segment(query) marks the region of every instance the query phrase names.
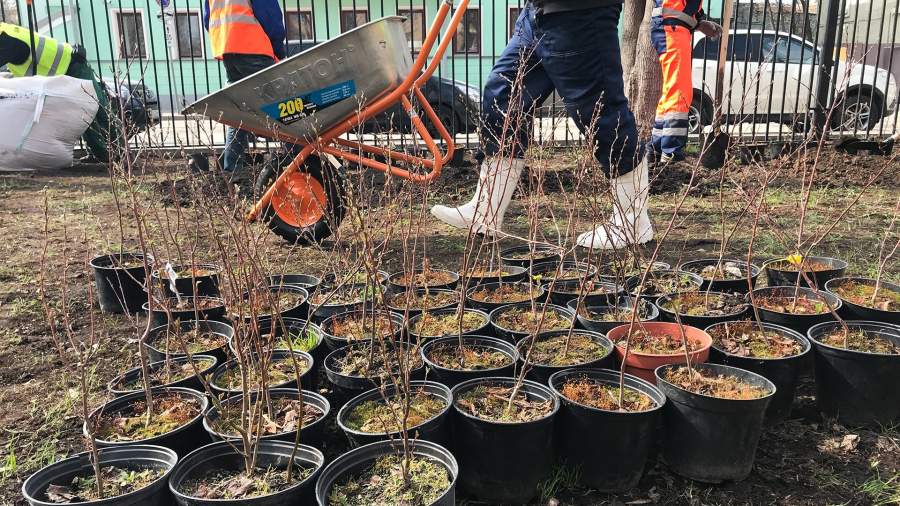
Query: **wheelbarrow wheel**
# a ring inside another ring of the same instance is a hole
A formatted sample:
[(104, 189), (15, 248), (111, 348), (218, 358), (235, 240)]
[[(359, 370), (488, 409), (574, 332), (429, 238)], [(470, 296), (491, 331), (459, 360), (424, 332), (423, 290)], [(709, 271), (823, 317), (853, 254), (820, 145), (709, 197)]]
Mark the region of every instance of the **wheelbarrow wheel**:
[[(331, 235), (341, 223), (345, 213), (345, 179), (342, 169), (335, 168), (329, 163), (323, 163), (319, 157), (311, 155), (306, 160), (303, 166), (280, 185), (276, 190), (269, 205), (263, 213), (262, 218), (273, 232), (287, 241), (301, 245), (308, 245), (320, 242)], [(255, 187), (256, 195), (262, 195), (276, 179), (288, 162), (278, 157), (272, 157), (264, 165), (257, 179)]]

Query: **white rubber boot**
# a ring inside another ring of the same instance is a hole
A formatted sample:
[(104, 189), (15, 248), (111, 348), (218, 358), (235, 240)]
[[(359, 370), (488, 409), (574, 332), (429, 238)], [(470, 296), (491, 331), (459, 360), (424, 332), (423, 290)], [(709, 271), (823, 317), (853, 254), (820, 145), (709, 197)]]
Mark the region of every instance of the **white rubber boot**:
[(630, 244), (643, 244), (652, 240), (654, 233), (648, 212), (649, 174), (646, 156), (641, 164), (630, 172), (612, 180), (612, 189), (614, 200), (612, 216), (609, 222), (601, 225), (594, 230), (580, 235), (576, 242), (579, 246), (596, 249), (621, 249)]
[(441, 205), (434, 206), (431, 210), (432, 215), (441, 221), (456, 228), (467, 229), (471, 226), (474, 232), (492, 235), (501, 230), (504, 216), (518, 183), (519, 178), (524, 167), (524, 159), (519, 158), (509, 159), (504, 158), (486, 160), (482, 163), (478, 182), (475, 194), (469, 202), (459, 207), (453, 208)]

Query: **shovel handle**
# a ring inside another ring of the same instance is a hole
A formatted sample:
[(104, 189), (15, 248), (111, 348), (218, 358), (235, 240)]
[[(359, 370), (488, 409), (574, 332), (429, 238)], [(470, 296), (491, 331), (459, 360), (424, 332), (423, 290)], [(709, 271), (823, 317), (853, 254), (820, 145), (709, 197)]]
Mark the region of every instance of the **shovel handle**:
[(717, 72), (715, 92), (715, 106), (720, 112), (715, 118), (721, 118), (721, 112), (724, 89), (724, 84), (725, 64), (726, 64), (731, 21), (733, 9), (733, 0), (725, 0), (723, 7), (722, 18), (722, 34), (720, 38), (717, 67)]

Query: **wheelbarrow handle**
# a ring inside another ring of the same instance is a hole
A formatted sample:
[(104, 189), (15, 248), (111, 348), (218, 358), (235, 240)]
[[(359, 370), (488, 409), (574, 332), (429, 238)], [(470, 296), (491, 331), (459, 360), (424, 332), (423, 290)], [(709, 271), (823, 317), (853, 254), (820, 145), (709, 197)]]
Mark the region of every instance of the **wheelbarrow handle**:
[[(416, 81), (416, 86), (421, 86), (431, 77), (438, 67), (447, 48), (453, 40), (457, 28), (466, 12), (470, 0), (462, 0), (452, 18), (436, 51), (427, 68), (423, 73)], [(445, 0), (442, 9), (444, 9), (444, 16), (440, 16), (440, 23), (437, 18), (430, 32), (439, 33), (440, 27), (444, 20), (446, 13), (453, 6), (454, 0)]]

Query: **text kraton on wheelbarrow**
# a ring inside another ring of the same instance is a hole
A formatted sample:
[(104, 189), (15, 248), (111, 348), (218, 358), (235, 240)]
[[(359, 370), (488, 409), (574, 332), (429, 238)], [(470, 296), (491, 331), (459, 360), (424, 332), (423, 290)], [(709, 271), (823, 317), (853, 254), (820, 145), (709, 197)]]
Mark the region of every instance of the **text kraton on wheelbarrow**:
[[(302, 149), (283, 170), (261, 175), (262, 195), (247, 214), (247, 220), (264, 219), (275, 233), (292, 242), (307, 243), (319, 241), (330, 235), (343, 218), (343, 180), (340, 172), (320, 159), (325, 154), (418, 182), (426, 182), (436, 178), (454, 151), (453, 139), (426, 100), (420, 89), (436, 69), (467, 7), (468, 0), (461, 1), (427, 67), (426, 62), (452, 6), (452, 0), (445, 0), (440, 7), (415, 60), (411, 58), (403, 26), (404, 17), (395, 16), (385, 17), (360, 26), (213, 93), (188, 106), (184, 112), (206, 116), (216, 121), (260, 135), (300, 145)], [(426, 158), (339, 138), (399, 101), (417, 132), (431, 155)], [(442, 152), (410, 100), (410, 94), (416, 98), (418, 106), (438, 133), (445, 146)], [(410, 172), (391, 163), (398, 161), (426, 168), (426, 173)], [(378, 154), (386, 163), (375, 159)]]

